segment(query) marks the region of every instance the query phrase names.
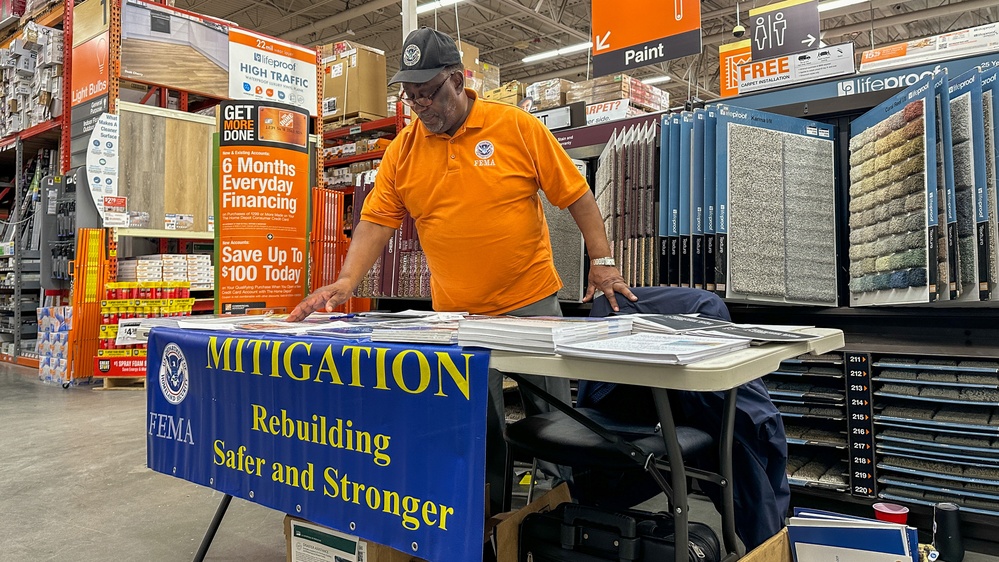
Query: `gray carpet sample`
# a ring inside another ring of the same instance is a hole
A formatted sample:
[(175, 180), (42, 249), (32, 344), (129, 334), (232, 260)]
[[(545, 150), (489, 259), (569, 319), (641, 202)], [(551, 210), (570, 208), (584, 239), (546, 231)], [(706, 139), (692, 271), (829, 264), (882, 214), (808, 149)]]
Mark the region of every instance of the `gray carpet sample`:
[(951, 118), (952, 144), (957, 145), (970, 140), (972, 133), (972, 113), (971, 92), (950, 100)]
[(785, 237), (783, 171), (780, 165), (758, 166), (759, 162), (779, 163), (783, 157), (783, 133), (744, 125), (729, 124), (729, 249), (731, 253), (729, 274), (733, 290), (744, 294), (775, 297), (783, 297), (786, 293), (784, 253), (786, 244)]
[(827, 141), (798, 136), (794, 138), (785, 138), (783, 145), (786, 252), (786, 280), (787, 296), (792, 299), (831, 304), (836, 301), (835, 195), (833, 159), (833, 145)]
[(997, 248), (999, 244), (997, 226), (998, 215), (996, 207), (997, 203), (997, 192), (995, 162), (995, 135), (993, 117), (993, 91), (983, 91), (983, 106), (985, 150), (986, 186), (988, 198), (989, 231), (990, 235), (988, 256), (989, 256), (990, 279), (994, 280), (999, 279), (999, 262), (997, 262)]

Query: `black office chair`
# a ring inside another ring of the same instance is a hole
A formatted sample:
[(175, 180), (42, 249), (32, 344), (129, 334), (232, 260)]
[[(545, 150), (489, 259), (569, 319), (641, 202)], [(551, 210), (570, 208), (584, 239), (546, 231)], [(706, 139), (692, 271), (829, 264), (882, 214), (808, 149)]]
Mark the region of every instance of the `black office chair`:
[[(511, 474), (513, 458), (533, 457), (572, 467), (574, 475), (573, 493), (582, 502), (628, 508), (663, 491), (676, 524), (676, 543), (687, 544), (688, 478), (713, 483), (721, 492), (720, 511), (722, 515), (724, 545), (728, 561), (740, 557), (735, 528), (735, 510), (732, 489), (732, 439), (735, 416), (736, 388), (727, 393), (722, 425), (728, 428), (726, 441), (720, 443), (707, 431), (685, 425), (676, 425), (673, 412), (683, 410), (672, 403), (668, 391), (580, 381), (580, 407), (574, 408), (554, 401), (557, 411), (531, 416), (507, 426), (506, 438), (511, 450), (508, 463)], [(729, 319), (724, 304), (715, 294), (695, 289), (656, 287), (633, 290), (640, 298), (671, 303), (662, 313), (700, 313)], [(623, 480), (602, 496), (593, 494), (595, 484), (606, 483), (609, 477)], [(543, 391), (512, 374), (524, 390), (551, 400)], [(596, 302), (593, 315), (605, 315), (606, 303)], [(615, 398), (628, 408), (606, 408)], [(707, 470), (691, 467), (692, 462), (718, 470)], [(590, 482), (584, 486), (579, 480), (588, 478)], [(662, 472), (670, 473), (668, 482)], [(602, 403), (593, 396), (607, 399)]]

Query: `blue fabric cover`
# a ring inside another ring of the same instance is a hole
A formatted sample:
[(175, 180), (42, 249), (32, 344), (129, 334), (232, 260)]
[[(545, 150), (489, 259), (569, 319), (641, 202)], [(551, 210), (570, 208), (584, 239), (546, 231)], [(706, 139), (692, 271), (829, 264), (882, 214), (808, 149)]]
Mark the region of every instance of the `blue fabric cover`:
[[(778, 532), (784, 525), (784, 518), (789, 508), (790, 492), (786, 473), (787, 453), (786, 435), (780, 414), (770, 397), (761, 378), (738, 387), (733, 458), (735, 469), (733, 488), (735, 504), (736, 529), (747, 550), (751, 550)], [(633, 303), (618, 294), (619, 314), (640, 313), (674, 314), (695, 312), (707, 317), (726, 320), (731, 319), (723, 300), (713, 293), (698, 289), (670, 287), (632, 288), (639, 300)], [(725, 392), (694, 392), (678, 391), (672, 403), (681, 405), (682, 413), (673, 409), (678, 425), (696, 427), (716, 437), (720, 435)], [(618, 386), (612, 383), (580, 381), (576, 406), (601, 410), (600, 402)], [(594, 301), (591, 316), (606, 316), (613, 313), (606, 298), (601, 296)], [(716, 486), (701, 482), (702, 486), (717, 508), (721, 509), (721, 495)], [(717, 466), (702, 468), (717, 471)]]

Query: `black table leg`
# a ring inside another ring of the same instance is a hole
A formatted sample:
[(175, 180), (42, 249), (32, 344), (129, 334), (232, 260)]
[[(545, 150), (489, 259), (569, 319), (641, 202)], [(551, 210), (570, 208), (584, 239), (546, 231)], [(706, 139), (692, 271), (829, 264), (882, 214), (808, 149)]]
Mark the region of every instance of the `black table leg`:
[(198, 549), (193, 562), (203, 562), (203, 561), (226, 512), (232, 499), (232, 495), (225, 494), (218, 507)]
[(733, 461), (734, 429), (736, 414), (736, 405), (738, 388), (732, 388), (726, 392), (719, 447), (719, 470), (724, 482), (721, 489), (723, 501), (722, 520), (723, 541), (726, 551), (741, 556), (741, 552), (738, 545), (735, 527), (734, 489), (733, 474), (734, 476)]
[(675, 562), (687, 562), (688, 558), (687, 548), (689, 533), (689, 509), (686, 473), (681, 449), (677, 438), (675, 421), (672, 412), (667, 389), (659, 388), (652, 389), (656, 407), (661, 426), (661, 431), (667, 451), (667, 458), (670, 468), (672, 495), (669, 502), (674, 520), (675, 554)]

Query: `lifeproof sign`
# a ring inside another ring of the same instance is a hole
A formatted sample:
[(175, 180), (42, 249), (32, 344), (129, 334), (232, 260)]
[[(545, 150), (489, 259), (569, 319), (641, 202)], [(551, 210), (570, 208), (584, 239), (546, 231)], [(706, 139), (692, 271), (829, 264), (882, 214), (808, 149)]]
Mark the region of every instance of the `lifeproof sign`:
[(261, 308), (290, 311), (305, 295), (305, 263), (310, 175), (308, 148), (308, 114), (293, 106), (258, 101), (224, 101), (221, 105), (220, 138), (215, 204), (216, 228), (216, 313), (245, 313), (248, 309)]

